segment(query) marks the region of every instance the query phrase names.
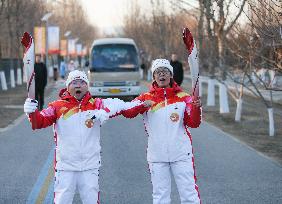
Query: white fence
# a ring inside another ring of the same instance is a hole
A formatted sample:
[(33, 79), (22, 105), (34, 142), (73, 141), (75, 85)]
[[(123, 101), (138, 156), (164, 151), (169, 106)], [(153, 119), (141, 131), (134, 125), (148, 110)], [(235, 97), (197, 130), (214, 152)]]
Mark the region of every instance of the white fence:
[(22, 69), (17, 67), (16, 74), (14, 69), (6, 70), (7, 71), (2, 70), (0, 71), (0, 75), (1, 87), (3, 91), (7, 91), (10, 88), (15, 88), (17, 84), (18, 85), (22, 85), (23, 83), (22, 73)]

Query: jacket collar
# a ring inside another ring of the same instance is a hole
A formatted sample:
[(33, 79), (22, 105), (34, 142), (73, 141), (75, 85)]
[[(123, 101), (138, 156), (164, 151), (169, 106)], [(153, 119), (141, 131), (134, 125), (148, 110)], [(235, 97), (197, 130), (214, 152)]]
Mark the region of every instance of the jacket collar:
[(154, 81), (151, 86), (150, 90), (150, 94), (151, 93), (156, 96), (159, 97), (164, 97), (164, 93), (166, 93), (166, 97), (169, 98), (175, 96), (177, 93), (182, 91), (182, 88), (181, 87), (177, 85), (177, 83), (173, 81), (172, 86), (167, 88), (160, 88), (156, 82)]
[(88, 103), (88, 102), (92, 97), (89, 91), (88, 91), (82, 99), (81, 101), (78, 101), (74, 96), (70, 95), (70, 94), (67, 90), (66, 88), (65, 88), (61, 90), (59, 94), (59, 98), (60, 96), (61, 100), (65, 100), (70, 102), (73, 103), (81, 103), (81, 105), (84, 105)]

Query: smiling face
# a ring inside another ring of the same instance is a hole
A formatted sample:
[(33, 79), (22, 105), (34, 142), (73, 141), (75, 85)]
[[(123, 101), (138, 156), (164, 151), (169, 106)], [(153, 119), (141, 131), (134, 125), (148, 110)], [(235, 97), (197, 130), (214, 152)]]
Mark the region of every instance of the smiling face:
[(76, 79), (78, 80), (74, 80), (71, 82), (70, 83), (68, 87), (68, 92), (69, 90), (70, 95), (74, 96), (77, 100), (81, 100), (87, 92), (88, 90), (88, 86), (86, 82), (80, 79)]
[(170, 82), (172, 78), (172, 75), (170, 71), (169, 70), (169, 69), (163, 67), (159, 67), (161, 68), (157, 68), (154, 72), (153, 75), (154, 79), (158, 85), (158, 86), (162, 88), (166, 88), (170, 86)]

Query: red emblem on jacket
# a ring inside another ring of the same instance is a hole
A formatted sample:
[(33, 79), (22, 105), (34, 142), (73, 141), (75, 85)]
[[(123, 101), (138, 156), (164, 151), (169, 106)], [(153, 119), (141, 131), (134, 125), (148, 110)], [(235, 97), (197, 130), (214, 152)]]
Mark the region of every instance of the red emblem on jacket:
[(170, 116), (171, 121), (173, 122), (177, 122), (179, 119), (179, 115), (176, 113), (172, 113)]
[(86, 127), (91, 128), (93, 127), (94, 123), (92, 119), (87, 119), (85, 122)]

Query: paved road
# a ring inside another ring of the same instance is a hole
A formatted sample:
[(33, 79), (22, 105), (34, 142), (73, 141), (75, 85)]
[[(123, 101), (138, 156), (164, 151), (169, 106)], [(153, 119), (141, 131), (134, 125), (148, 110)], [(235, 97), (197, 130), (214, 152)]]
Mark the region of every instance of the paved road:
[[(271, 203), (282, 203), (282, 167), (235, 140), (230, 136), (204, 122), (199, 129), (192, 130), (196, 161), (196, 166), (201, 196), (203, 203), (243, 204), (252, 203), (258, 204)], [(16, 126), (0, 134), (0, 160), (1, 164), (0, 171), (0, 204), (29, 203), (51, 203), (52, 197), (52, 176), (53, 141), (51, 128), (32, 132), (26, 119)], [(100, 182), (101, 196), (101, 204), (152, 204), (151, 194), (152, 190), (146, 160), (146, 138), (141, 117), (131, 120), (118, 117), (110, 121), (103, 126), (101, 139), (102, 147), (102, 162)], [(173, 183), (172, 204), (180, 203), (175, 186)], [(78, 195), (76, 195), (73, 203), (81, 203)]]

